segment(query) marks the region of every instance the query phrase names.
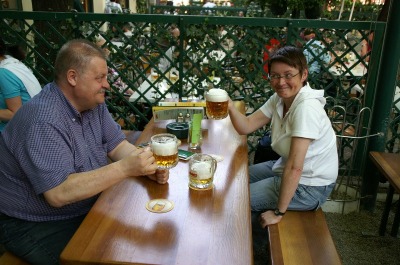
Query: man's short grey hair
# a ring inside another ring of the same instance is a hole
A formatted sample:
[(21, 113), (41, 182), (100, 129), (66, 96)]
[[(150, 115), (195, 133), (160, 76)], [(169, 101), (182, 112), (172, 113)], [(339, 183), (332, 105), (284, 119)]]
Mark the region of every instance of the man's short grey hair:
[(103, 50), (93, 43), (87, 40), (83, 39), (74, 39), (64, 44), (59, 51), (56, 58), (55, 63), (55, 80), (58, 81), (62, 76), (66, 74), (68, 70), (73, 69), (81, 73), (85, 72), (87, 66), (93, 58), (98, 57), (106, 60), (106, 56)]

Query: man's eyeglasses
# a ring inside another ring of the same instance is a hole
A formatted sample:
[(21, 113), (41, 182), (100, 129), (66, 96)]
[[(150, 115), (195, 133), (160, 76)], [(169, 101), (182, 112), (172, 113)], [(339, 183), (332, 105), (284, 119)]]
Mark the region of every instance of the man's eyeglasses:
[(300, 74), (300, 72), (296, 73), (298, 74), (293, 74), (289, 73), (281, 76), (282, 75), (278, 75), (272, 74), (274, 75), (268, 75), (269, 80), (273, 81), (277, 81), (281, 78), (286, 79), (284, 80), (289, 81), (296, 76)]

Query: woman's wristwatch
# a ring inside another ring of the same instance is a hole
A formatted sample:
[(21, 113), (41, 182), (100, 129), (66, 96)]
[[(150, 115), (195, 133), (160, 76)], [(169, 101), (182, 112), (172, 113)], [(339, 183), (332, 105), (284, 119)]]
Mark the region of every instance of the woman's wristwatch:
[(285, 212), (281, 213), (283, 212), (280, 212), (279, 208), (277, 208), (274, 210), (274, 214), (277, 216), (282, 216), (286, 213)]

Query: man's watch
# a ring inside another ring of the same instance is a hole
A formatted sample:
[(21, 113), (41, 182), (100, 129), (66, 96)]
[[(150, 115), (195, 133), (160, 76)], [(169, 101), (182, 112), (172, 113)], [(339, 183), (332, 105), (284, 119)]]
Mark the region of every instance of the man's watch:
[(285, 212), (281, 213), (283, 212), (280, 212), (279, 208), (277, 208), (274, 210), (274, 214), (277, 216), (282, 216), (286, 213)]

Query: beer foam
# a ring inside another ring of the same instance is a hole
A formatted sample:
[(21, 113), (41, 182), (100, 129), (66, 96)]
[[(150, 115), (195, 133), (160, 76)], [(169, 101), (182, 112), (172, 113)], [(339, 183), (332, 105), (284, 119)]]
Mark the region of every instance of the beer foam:
[(192, 171), (196, 172), (197, 176), (197, 179), (207, 179), (212, 177), (212, 175), (211, 164), (206, 162), (201, 161), (201, 162), (196, 163), (191, 166), (191, 171)]
[(175, 141), (168, 141), (166, 142), (152, 142), (151, 144), (152, 152), (157, 155), (162, 156), (166, 156), (173, 155), (177, 153), (177, 145)]
[(206, 100), (212, 102), (219, 102), (228, 101), (229, 98), (227, 93), (225, 90), (216, 88), (212, 88), (207, 92), (205, 96), (206, 96)]

